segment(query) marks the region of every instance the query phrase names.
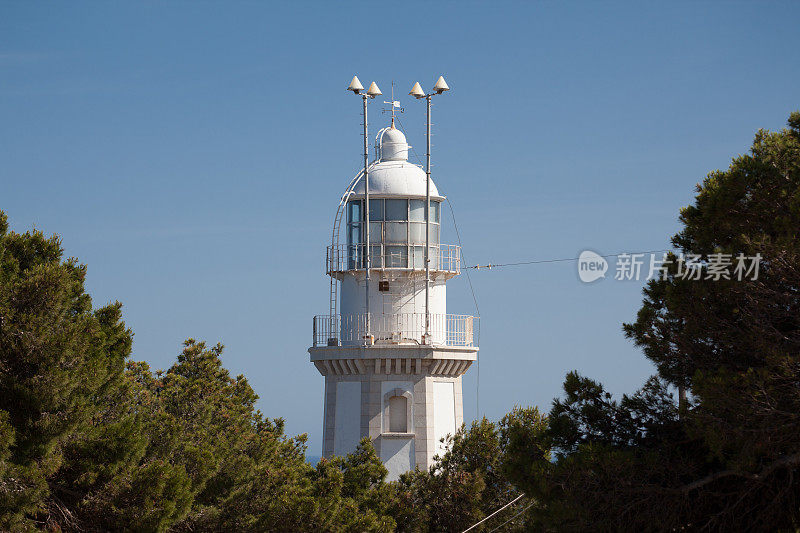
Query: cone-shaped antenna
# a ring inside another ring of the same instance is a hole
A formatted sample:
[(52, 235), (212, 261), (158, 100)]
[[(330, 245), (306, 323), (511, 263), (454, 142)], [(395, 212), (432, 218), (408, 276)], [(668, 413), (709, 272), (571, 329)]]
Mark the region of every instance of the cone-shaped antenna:
[(346, 90), (351, 91), (357, 94), (364, 89), (363, 86), (357, 76), (354, 76), (350, 83), (350, 84)]
[(372, 98), (379, 95), (382, 95), (382, 93), (375, 82), (372, 82), (369, 87), (366, 94)]
[(409, 95), (413, 96), (418, 99), (422, 98), (426, 95), (425, 94), (420, 85), (417, 81), (412, 88), (409, 94)]
[(448, 86), (443, 77), (444, 76), (440, 76), (434, 86), (434, 91), (438, 94), (440, 94), (451, 89)]

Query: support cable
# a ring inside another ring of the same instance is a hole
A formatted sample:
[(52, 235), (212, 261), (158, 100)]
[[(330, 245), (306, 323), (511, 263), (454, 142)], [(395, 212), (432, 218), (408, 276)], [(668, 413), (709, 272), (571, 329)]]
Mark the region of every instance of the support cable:
[(463, 531), (462, 533), (466, 533), (494, 516), (513, 504), (514, 503), (525, 496), (524, 494), (521, 494), (513, 500), (473, 525)]
[[(480, 416), (480, 398), (479, 394), (480, 378), (480, 354), (479, 350), (476, 354), (476, 421)], [(478, 329), (477, 334), (479, 343), (481, 342), (480, 329), (480, 312), (477, 299), (468, 269), (464, 269), (464, 270), (472, 296), (478, 318)], [(446, 198), (453, 222), (461, 252), (462, 259), (466, 262), (466, 259), (463, 252), (463, 247), (458, 227), (451, 202)]]
[(536, 502), (534, 501), (520, 511), (505, 522), (504, 523), (489, 531), (488, 533), (492, 533), (498, 530), (503, 527), (516, 518), (522, 514), (535, 504)]
[[(492, 264), (468, 266), (464, 267), (466, 269), (489, 269), (512, 266), (562, 262), (569, 262), (579, 260), (578, 256), (573, 258), (550, 259), (525, 261), (497, 264)], [(599, 257), (606, 258), (616, 257), (624, 254), (635, 255), (640, 255), (665, 252), (670, 252), (673, 250), (660, 249), (662, 250), (654, 250), (639, 252), (622, 252), (604, 255), (600, 255)]]

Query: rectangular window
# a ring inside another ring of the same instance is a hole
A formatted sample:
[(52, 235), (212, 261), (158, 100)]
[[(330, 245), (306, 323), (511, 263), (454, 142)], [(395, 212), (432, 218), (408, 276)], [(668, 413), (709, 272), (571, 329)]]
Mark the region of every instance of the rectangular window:
[(410, 202), (410, 213), (409, 220), (416, 221), (425, 222), (425, 200), (415, 200), (411, 199)]
[(347, 203), (348, 223), (358, 222), (362, 221), (362, 208), (360, 200), (354, 200)]
[(408, 399), (402, 396), (394, 396), (389, 399), (389, 408), (390, 416), (389, 431), (395, 433), (408, 433), (407, 420), (407, 413)]
[(430, 206), (431, 212), (431, 222), (438, 223), (440, 222), (440, 208), (441, 202), (436, 202), (432, 201)]
[(430, 268), (434, 270), (438, 270), (442, 267), (440, 260), (440, 251), (438, 246), (431, 245), (429, 251)]
[(425, 222), (410, 222), (410, 227), (409, 242), (413, 244), (425, 244)]
[(408, 250), (406, 246), (386, 246), (386, 268), (408, 268)]
[(350, 270), (359, 269), (363, 268), (363, 253), (362, 255), (363, 245), (352, 245), (348, 247), (348, 269)]
[(411, 267), (417, 269), (425, 269), (424, 258), (424, 254), (425, 246), (415, 246), (411, 248), (412, 252), (412, 258)]
[(408, 220), (408, 200), (387, 199), (385, 203), (385, 220), (390, 220), (403, 221)]
[(403, 222), (386, 222), (386, 231), (385, 242), (408, 243), (407, 223)]
[(370, 232), (370, 243), (382, 243), (382, 222), (370, 222), (369, 226)]
[(430, 245), (432, 246), (436, 244), (438, 245), (440, 236), (439, 233), (439, 224), (429, 224), (430, 232)]
[(369, 247), (371, 252), (370, 259), (371, 264), (370, 265), (371, 268), (384, 268), (385, 266), (382, 260), (381, 247), (380, 245), (374, 245)]
[(348, 244), (352, 245), (357, 244), (362, 242), (361, 235), (361, 224), (349, 224), (348, 227)]
[(384, 205), (384, 199), (370, 199), (369, 206), (369, 213), (371, 221), (383, 221)]

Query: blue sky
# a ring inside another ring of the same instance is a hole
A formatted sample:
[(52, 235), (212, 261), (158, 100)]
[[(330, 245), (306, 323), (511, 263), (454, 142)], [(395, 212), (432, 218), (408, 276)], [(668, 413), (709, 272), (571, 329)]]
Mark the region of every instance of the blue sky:
[[(472, 264), (573, 257), (586, 247), (602, 253), (663, 249), (678, 228), (678, 210), (692, 201), (695, 183), (748, 148), (757, 128), (781, 129), (790, 111), (799, 109), (800, 65), (800, 4), (787, 2), (717, 3), (420, 3), (382, 4), (227, 2), (91, 3), (86, 4), (1, 2), (0, 21), (0, 206), (18, 232), (33, 227), (62, 235), (66, 253), (89, 265), (87, 286), (97, 305), (118, 299), (135, 334), (133, 357), (164, 369), (174, 361), (185, 337), (225, 343), (225, 364), (235, 373), (244, 373), (260, 396), (259, 408), (270, 417), (286, 417), (288, 433), (309, 433), (312, 456), (321, 448), (323, 380), (308, 361), (312, 315), (326, 313), (328, 280), (324, 273), (324, 252), (339, 196), (360, 165), (360, 101), (344, 90), (353, 74), (388, 91), (394, 79), (402, 96), (417, 79), (427, 88), (443, 73), (453, 90), (434, 101), (434, 180), (455, 208), (467, 261)], [(635, 390), (654, 369), (621, 334), (621, 323), (635, 318), (644, 282), (604, 280), (582, 285), (571, 262), (471, 272), (481, 311), (480, 412), (496, 420), (516, 404), (548, 409), (568, 370), (577, 369), (618, 393)], [(405, 133), (420, 155), (424, 152), (424, 105), (403, 95)], [(473, 313), (472, 300), (464, 276), (448, 284), (448, 312)], [(464, 379), (465, 417), (475, 418), (477, 369), (473, 366)], [(386, 122), (377, 101), (371, 105), (372, 132)], [(445, 225), (442, 242), (456, 243), (455, 231)]]

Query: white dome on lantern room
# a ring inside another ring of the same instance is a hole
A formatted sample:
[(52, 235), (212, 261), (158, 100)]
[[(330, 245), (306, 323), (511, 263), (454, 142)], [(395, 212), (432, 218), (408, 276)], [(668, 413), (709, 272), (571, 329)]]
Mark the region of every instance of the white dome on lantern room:
[(380, 159), (384, 161), (407, 161), (409, 145), (404, 134), (393, 126), (386, 128), (381, 131), (380, 140)]
[[(384, 196), (417, 197), (425, 198), (426, 194), (426, 172), (418, 166), (408, 162), (408, 152), (410, 148), (402, 131), (392, 126), (382, 130), (379, 136), (378, 153), (378, 159), (372, 163), (369, 169), (369, 195)], [(430, 192), (432, 200), (444, 200), (433, 181), (431, 180)], [(364, 196), (364, 182), (362, 178), (354, 188), (353, 193), (356, 198)]]

